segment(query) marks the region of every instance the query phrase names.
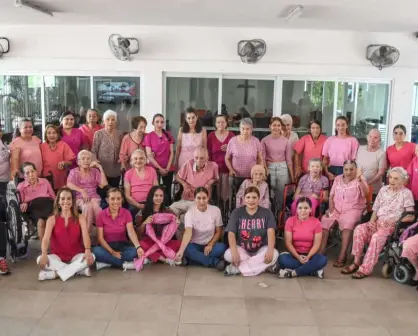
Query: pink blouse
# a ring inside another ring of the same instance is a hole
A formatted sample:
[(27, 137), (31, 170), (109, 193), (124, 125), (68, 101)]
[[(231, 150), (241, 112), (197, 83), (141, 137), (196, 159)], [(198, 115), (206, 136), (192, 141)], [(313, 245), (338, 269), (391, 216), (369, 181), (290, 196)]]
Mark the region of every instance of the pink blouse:
[(258, 153), (262, 151), (262, 147), (260, 142), (257, 138), (253, 136), (247, 141), (243, 142), (239, 141), (239, 136), (235, 136), (229, 141), (227, 148), (227, 153), (232, 159), (231, 161), (233, 169), (234, 169), (238, 177), (251, 177), (251, 168), (258, 163), (257, 162)]
[(120, 162), (123, 163), (121, 162), (129, 163), (130, 157), (133, 151), (134, 151), (139, 148), (144, 150), (145, 152), (144, 145), (144, 141), (146, 134), (144, 134), (140, 143), (136, 143), (130, 134), (130, 132), (123, 137), (120, 150), (119, 157)]
[[(262, 182), (258, 188), (260, 193), (260, 195), (259, 206), (270, 209), (270, 205), (269, 192), (268, 185), (266, 182)], [(236, 208), (238, 208), (242, 206), (244, 206), (244, 195), (245, 191), (248, 187), (253, 185), (251, 179), (246, 179), (241, 185), (236, 195)]]
[(93, 129), (89, 128), (86, 124), (84, 124), (80, 127), (79, 128), (81, 132), (82, 132), (84, 136), (89, 149), (91, 149), (93, 143), (94, 133), (103, 128), (103, 125), (95, 125), (97, 126)]
[(356, 160), (357, 151), (359, 146), (357, 139), (351, 136), (343, 138), (336, 136), (332, 136), (327, 138), (324, 144), (322, 154), (329, 158), (329, 166), (343, 166), (345, 160)]
[(208, 145), (207, 143), (208, 148), (209, 160), (214, 162), (218, 165), (219, 173), (228, 173), (228, 169), (226, 165), (225, 160), (226, 151), (222, 151), (221, 148), (224, 145), (228, 145), (229, 141), (235, 136), (233, 132), (229, 131), (225, 139), (221, 142), (216, 136), (215, 131), (209, 134), (207, 139)]
[(343, 178), (343, 174), (335, 178), (331, 191), (330, 195), (335, 197), (333, 199), (335, 209), (340, 213), (355, 209), (361, 210), (365, 209), (366, 205), (366, 199), (361, 190), (360, 183), (356, 178), (352, 181), (347, 184), (344, 183)]
[(262, 147), (264, 156), (267, 163), (282, 162), (286, 162), (288, 166), (292, 167), (292, 142), (285, 137), (279, 137), (275, 138), (270, 134), (263, 138), (261, 142)]

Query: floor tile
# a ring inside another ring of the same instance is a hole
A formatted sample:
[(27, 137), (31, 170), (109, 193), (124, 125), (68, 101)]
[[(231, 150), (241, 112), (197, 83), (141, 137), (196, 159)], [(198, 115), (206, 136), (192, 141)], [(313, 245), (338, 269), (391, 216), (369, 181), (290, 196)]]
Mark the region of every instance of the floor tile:
[(9, 290), (0, 292), (0, 316), (23, 318), (41, 318), (50, 306), (53, 301), (57, 298), (58, 292), (31, 291), (27, 290)]
[(250, 335), (248, 326), (230, 325), (218, 325), (196, 324), (180, 324), (179, 327), (178, 336), (193, 336), (197, 335), (202, 336), (248, 336)]
[(391, 336), (418, 336), (418, 329), (415, 327), (410, 327), (408, 328), (402, 327), (400, 328), (388, 328), (389, 331)]
[(178, 327), (177, 323), (169, 323), (147, 322), (121, 321), (111, 321), (104, 335), (105, 336), (166, 336), (176, 336)]
[(414, 328), (418, 329), (418, 320), (417, 316), (418, 310), (418, 301), (414, 301), (396, 300), (392, 299), (390, 300), (370, 300), (373, 310), (379, 313), (376, 319), (380, 322), (379, 323), (387, 328), (401, 328), (405, 327), (410, 328)]
[[(37, 323), (39, 319), (32, 319), (28, 318), (26, 319), (12, 318), (0, 317), (0, 336), (28, 336), (33, 328)], [(0, 305), (3, 304), (0, 300)]]
[(371, 299), (382, 299), (407, 300), (418, 300), (418, 296), (414, 287), (402, 285), (391, 279), (387, 279), (372, 277), (359, 281), (356, 281), (352, 284), (357, 288), (363, 293), (366, 298)]
[(82, 336), (102, 336), (108, 324), (108, 321), (92, 321), (69, 319), (55, 319), (43, 318), (33, 330), (29, 336), (75, 336), (73, 335)]
[(61, 293), (50, 307), (45, 315), (46, 318), (63, 318), (87, 320), (109, 320), (111, 317), (115, 309), (119, 299), (117, 295), (110, 294), (76, 293)]
[(244, 299), (232, 298), (197, 297), (184, 297), (182, 307), (180, 322), (183, 323), (219, 324), (230, 325), (247, 325), (248, 323)]
[(276, 325), (299, 326), (315, 326), (316, 324), (311, 311), (306, 300), (298, 299), (270, 299), (248, 298), (246, 302), (247, 313), (250, 325)]
[(112, 317), (112, 320), (125, 321), (156, 322), (178, 323), (179, 319), (182, 299), (182, 297), (178, 295), (149, 295), (134, 294), (130, 295), (125, 295), (121, 296), (120, 300)]
[(276, 335), (285, 336), (321, 336), (318, 328), (314, 326), (286, 326), (268, 325), (263, 326), (250, 326), (250, 336), (278, 336)]
[(322, 336), (354, 336), (352, 335), (359, 336), (391, 336), (387, 330), (382, 327), (321, 327), (320, 330)]
[[(253, 297), (268, 298), (272, 299), (281, 298), (303, 298), (304, 296), (302, 289), (297, 279), (279, 279), (271, 274), (263, 274), (256, 277), (247, 277), (243, 278), (243, 290), (245, 297), (251, 298)], [(268, 286), (266, 289), (264, 285)]]
[(363, 299), (365, 298), (363, 294), (359, 289), (354, 286), (352, 281), (348, 280), (336, 280), (312, 278), (300, 278), (299, 281), (302, 287), (305, 296), (309, 299)]

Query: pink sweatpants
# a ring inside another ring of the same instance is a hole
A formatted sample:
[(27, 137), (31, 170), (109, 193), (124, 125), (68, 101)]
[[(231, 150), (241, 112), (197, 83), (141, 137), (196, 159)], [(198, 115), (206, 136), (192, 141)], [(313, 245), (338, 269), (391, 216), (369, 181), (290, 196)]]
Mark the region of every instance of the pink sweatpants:
[[(268, 249), (268, 246), (264, 246), (259, 249), (256, 253), (251, 255), (244, 249), (238, 246), (237, 248), (241, 260), (240, 264), (238, 268), (243, 276), (255, 276), (265, 271), (269, 267), (276, 263), (279, 256), (278, 250), (274, 249), (273, 260), (269, 265), (264, 262), (265, 255)], [(232, 254), (230, 248), (225, 252), (224, 257), (225, 261), (232, 263)]]
[(87, 217), (86, 218), (88, 229), (90, 233), (91, 230), (96, 217), (102, 209), (101, 210), (100, 203), (100, 199), (94, 198), (92, 199), (89, 200), (91, 201), (85, 202), (81, 199), (76, 200), (76, 205), (81, 208), (83, 216)]
[[(311, 214), (313, 216), (315, 216), (317, 208), (318, 208), (319, 204), (319, 200), (315, 198), (311, 197), (308, 199), (310, 199), (312, 203), (312, 207)], [(299, 196), (297, 197), (296, 197), (291, 206), (292, 217), (293, 216), (297, 215), (296, 214), (297, 207), (296, 207), (298, 199), (301, 197)]]
[(414, 235), (406, 240), (403, 244), (402, 257), (407, 258), (416, 269), (418, 270), (418, 235)]
[[(387, 242), (387, 238), (391, 235), (393, 231), (393, 227), (389, 228), (383, 228), (375, 229), (370, 226), (369, 222), (359, 225), (354, 229), (353, 244), (352, 255), (355, 257), (354, 262), (358, 265), (361, 263), (359, 271), (366, 275), (370, 275), (378, 261), (379, 255)], [(362, 263), (361, 262), (361, 258), (363, 254), (365, 244), (368, 244), (368, 248), (364, 257)]]
[[(155, 243), (152, 239), (147, 236), (140, 241), (140, 244), (145, 252), (155, 244)], [(171, 240), (165, 245), (170, 248), (175, 252), (178, 252), (179, 249), (181, 244), (181, 241), (177, 240)], [(153, 262), (157, 262), (161, 256), (165, 258), (165, 257), (161, 250), (158, 250), (158, 251), (152, 254), (147, 257)]]

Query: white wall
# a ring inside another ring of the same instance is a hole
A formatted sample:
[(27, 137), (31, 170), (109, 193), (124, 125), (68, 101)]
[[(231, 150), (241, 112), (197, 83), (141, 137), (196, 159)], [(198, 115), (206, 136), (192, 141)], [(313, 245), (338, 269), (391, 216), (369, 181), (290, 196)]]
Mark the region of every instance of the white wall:
[[(13, 74), (93, 75), (141, 76), (141, 94), (142, 114), (149, 119), (155, 112), (163, 111), (163, 76), (164, 72), (260, 75), (264, 77), (277, 75), (285, 77), (309, 79), (351, 79), (393, 81), (392, 91), (390, 127), (398, 123), (404, 123), (410, 130), (414, 80), (418, 80), (418, 42), (411, 36), (405, 34), (288, 30), (241, 28), (158, 27), (144, 26), (0, 26), (0, 35), (9, 38), (11, 42), (11, 51), (0, 62), (0, 73)], [(380, 71), (372, 67), (365, 58), (365, 47), (371, 43), (387, 43), (395, 46), (402, 52), (397, 66)], [(141, 39), (141, 52), (130, 62), (122, 62), (114, 59), (109, 50), (107, 40), (110, 33), (119, 33), (125, 36), (133, 36)], [(264, 60), (255, 65), (242, 64), (236, 53), (236, 44), (240, 39), (262, 38), (266, 40), (268, 47)], [(276, 99), (276, 111), (281, 104)]]

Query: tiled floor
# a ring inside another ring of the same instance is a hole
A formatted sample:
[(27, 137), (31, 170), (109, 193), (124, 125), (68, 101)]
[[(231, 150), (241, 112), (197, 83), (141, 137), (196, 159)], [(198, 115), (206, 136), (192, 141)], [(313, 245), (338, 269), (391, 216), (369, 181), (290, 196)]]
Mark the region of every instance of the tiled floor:
[[(413, 288), (380, 278), (377, 270), (376, 275), (361, 281), (352, 280), (342, 275), (330, 266), (326, 269), (326, 280), (312, 278), (290, 279), (278, 279), (268, 274), (253, 278), (225, 277), (212, 269), (171, 267), (164, 265), (153, 265), (146, 268), (140, 273), (106, 269), (94, 274), (91, 279), (78, 277), (64, 283), (59, 280), (44, 282), (37, 282), (37, 269), (34, 262), (35, 252), (30, 259), (13, 265), (13, 276), (0, 278), (0, 336), (11, 336), (74, 336), (97, 336), (102, 335), (113, 336), (189, 336), (193, 335), (206, 336), (271, 336), (306, 336), (403, 336), (418, 335), (418, 292)], [(268, 288), (263, 288), (259, 283), (268, 284)]]

